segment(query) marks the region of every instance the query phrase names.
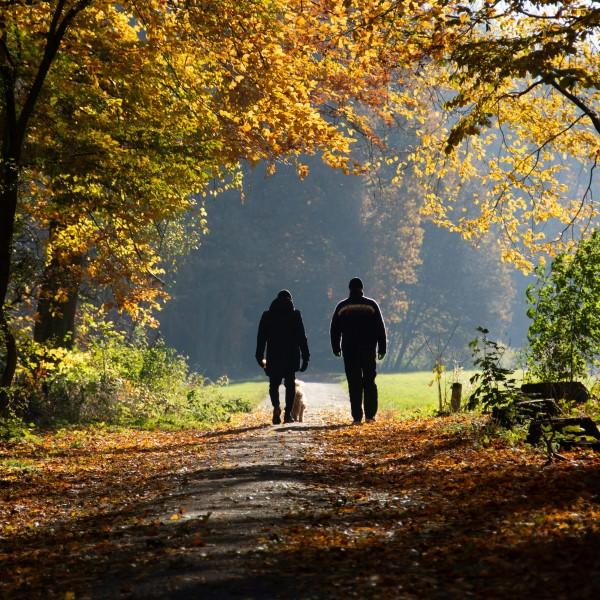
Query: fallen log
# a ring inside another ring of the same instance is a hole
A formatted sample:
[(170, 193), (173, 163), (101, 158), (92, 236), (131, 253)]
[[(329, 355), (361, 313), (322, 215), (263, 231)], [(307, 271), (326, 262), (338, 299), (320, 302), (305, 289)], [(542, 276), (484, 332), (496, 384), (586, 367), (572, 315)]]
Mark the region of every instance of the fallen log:
[(527, 415), (532, 418), (553, 417), (557, 416), (560, 412), (560, 409), (554, 399), (533, 399), (531, 400), (523, 400), (516, 403), (520, 413)]
[(534, 399), (547, 399), (562, 400), (560, 399), (570, 400), (578, 404), (585, 403), (589, 398), (589, 393), (586, 387), (580, 382), (541, 382), (537, 383), (528, 383), (521, 386), (522, 393), (528, 397)]
[[(562, 445), (585, 445), (594, 447), (596, 444), (600, 444), (600, 431), (596, 423), (589, 417), (572, 417), (570, 418), (558, 418), (534, 419), (530, 424), (526, 441), (531, 444), (535, 445), (544, 437), (546, 432), (553, 437), (558, 433), (562, 434), (558, 441)], [(572, 431), (567, 431), (568, 427)]]

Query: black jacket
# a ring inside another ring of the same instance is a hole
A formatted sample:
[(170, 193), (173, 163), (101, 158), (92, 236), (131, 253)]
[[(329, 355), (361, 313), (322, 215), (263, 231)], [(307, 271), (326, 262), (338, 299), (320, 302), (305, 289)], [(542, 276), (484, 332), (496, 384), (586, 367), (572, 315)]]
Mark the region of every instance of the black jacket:
[(272, 303), (268, 311), (264, 311), (259, 324), (256, 351), (256, 357), (258, 361), (262, 360), (266, 348), (267, 371), (269, 375), (285, 374), (300, 369), (300, 358), (307, 362), (310, 356), (303, 321), (299, 310), (295, 310), (292, 301), (287, 298), (276, 298)]
[(385, 353), (387, 344), (385, 327), (379, 306), (375, 301), (358, 293), (351, 293), (350, 297), (344, 300), (337, 305), (332, 318), (330, 331), (332, 351), (338, 354), (342, 349), (367, 348), (375, 350), (376, 346), (379, 353)]

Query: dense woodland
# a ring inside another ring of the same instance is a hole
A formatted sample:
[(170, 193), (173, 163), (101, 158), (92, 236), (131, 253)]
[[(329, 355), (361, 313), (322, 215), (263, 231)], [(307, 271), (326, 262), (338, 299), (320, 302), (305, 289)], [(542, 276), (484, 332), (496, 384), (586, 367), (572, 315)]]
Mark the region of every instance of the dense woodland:
[(321, 372), (341, 369), (332, 356), (329, 340), (329, 322), (337, 301), (346, 296), (349, 278), (360, 273), (367, 285), (366, 293), (380, 301), (390, 335), (390, 354), (382, 368), (388, 370), (431, 369), (440, 350), (447, 365), (470, 366), (468, 343), (475, 334), (476, 326), (485, 322), (496, 334), (513, 346), (524, 344), (525, 320), (524, 278), (508, 265), (501, 263), (492, 238), (475, 247), (418, 216), (418, 201), (405, 190), (395, 190), (372, 184), (367, 178), (334, 173), (315, 159), (309, 161), (310, 175), (301, 182), (293, 169), (283, 169), (268, 177), (262, 167), (245, 173), (243, 201), (235, 191), (208, 203), (210, 232), (174, 276), (173, 298), (159, 316), (160, 330), (168, 342), (189, 356), (193, 366), (212, 377), (227, 374), (231, 376), (256, 375), (254, 352), (258, 319), (281, 288), (289, 288), (304, 318), (313, 357), (311, 369)]
[[(104, 0), (61, 1), (7, 4), (2, 16), (0, 63), (2, 156), (0, 234), (0, 410), (5, 416), (79, 419), (86, 415), (143, 419), (180, 410), (204, 414), (205, 384), (222, 376), (250, 376), (256, 321), (278, 289), (289, 287), (306, 318), (316, 372), (336, 370), (327, 345), (328, 320), (350, 277), (360, 274), (383, 309), (391, 339), (383, 371), (469, 367), (469, 341), (479, 325), (511, 347), (503, 362), (530, 366), (553, 361), (534, 349), (544, 327), (536, 322), (552, 260), (569, 261), (597, 228), (598, 64), (596, 30), (600, 13), (595, 3), (495, 3), (330, 0), (307, 4), (299, 0), (162, 4), (157, 0), (115, 5)], [(592, 319), (576, 327), (556, 327), (557, 347), (582, 348), (577, 373), (595, 369), (598, 343)], [(525, 298), (526, 283), (538, 285), (537, 291)], [(178, 373), (179, 385), (169, 385), (169, 373)], [(577, 330), (577, 344), (562, 338)]]
[[(475, 322), (483, 321), (508, 341), (514, 293), (510, 266), (526, 273), (542, 260), (574, 249), (597, 225), (595, 170), (598, 158), (598, 58), (595, 33), (599, 16), (597, 4), (572, 0), (555, 7), (546, 3), (422, 3), (386, 0), (305, 3), (295, 0), (163, 4), (157, 0), (115, 5), (104, 0), (8, 3), (2, 15), (0, 55), (1, 112), (0, 321), (3, 341), (1, 411), (8, 412), (14, 383), (44, 387), (45, 374), (61, 364), (60, 352), (95, 344), (84, 323), (111, 326), (116, 314), (127, 315), (126, 340), (138, 326), (157, 326), (157, 311), (169, 298), (174, 280), (180, 308), (196, 293), (200, 306), (194, 344), (176, 331), (175, 308), (162, 321), (167, 337), (187, 352), (200, 372), (244, 372), (250, 323), (277, 287), (295, 287), (299, 305), (308, 305), (314, 340), (323, 340), (327, 313), (350, 273), (368, 274), (371, 293), (382, 302), (394, 344), (386, 366), (391, 369), (420, 367), (449, 343), (459, 355)], [(210, 296), (231, 302), (231, 314), (212, 319)], [(435, 230), (434, 224), (460, 235), (474, 250)], [(201, 248), (183, 268), (181, 258), (201, 243)], [(229, 189), (247, 198), (235, 207)]]

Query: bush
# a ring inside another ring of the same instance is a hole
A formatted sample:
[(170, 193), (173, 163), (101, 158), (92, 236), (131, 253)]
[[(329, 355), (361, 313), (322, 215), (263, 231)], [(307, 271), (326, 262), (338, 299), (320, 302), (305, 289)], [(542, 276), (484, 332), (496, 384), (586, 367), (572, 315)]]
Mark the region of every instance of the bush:
[(532, 376), (542, 381), (573, 381), (585, 377), (588, 369), (598, 365), (600, 354), (600, 314), (598, 303), (600, 296), (600, 231), (595, 231), (590, 238), (581, 241), (575, 253), (558, 255), (553, 261), (547, 274), (538, 268), (538, 285), (528, 288), (527, 295), (529, 306), (528, 315), (532, 320), (528, 333), (529, 345), (529, 371)]
[(10, 442), (14, 442), (26, 440), (29, 441), (36, 441), (39, 439), (33, 434), (34, 425), (25, 423), (23, 420), (16, 417), (10, 417), (6, 418), (0, 419), (0, 440)]
[(489, 330), (479, 327), (476, 329), (482, 334), (481, 341), (478, 337), (471, 341), (469, 345), (472, 349), (474, 360), (474, 366), (482, 370), (469, 379), (471, 383), (475, 388), (468, 401), (468, 408), (472, 410), (480, 406), (486, 411), (490, 411), (493, 419), (503, 427), (511, 427), (517, 419), (516, 408), (516, 402), (520, 397), (520, 392), (517, 388), (513, 370), (502, 366), (502, 363), (505, 347), (487, 337)]
[(50, 348), (30, 342), (25, 346), (14, 392), (14, 410), (29, 417), (40, 424), (104, 422), (121, 425), (167, 424), (180, 426), (225, 420), (231, 413), (251, 410), (249, 402), (224, 398), (220, 391), (227, 382), (225, 377), (215, 383), (198, 374), (190, 372), (186, 359), (159, 339), (153, 344), (148, 343), (146, 336), (138, 332), (132, 342), (126, 342), (123, 333), (107, 328), (102, 334), (89, 341), (86, 348), (69, 350), (58, 348)]

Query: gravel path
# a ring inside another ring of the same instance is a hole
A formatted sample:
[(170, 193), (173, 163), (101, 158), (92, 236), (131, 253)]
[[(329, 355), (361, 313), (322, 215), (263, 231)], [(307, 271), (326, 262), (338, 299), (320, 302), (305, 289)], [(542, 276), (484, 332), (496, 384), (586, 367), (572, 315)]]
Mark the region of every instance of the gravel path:
[[(312, 446), (312, 432), (319, 429), (346, 427), (350, 421), (349, 401), (344, 390), (336, 383), (304, 382), (306, 409), (304, 422), (278, 426), (260, 425), (230, 432), (215, 444), (210, 460), (191, 473), (187, 473), (180, 493), (165, 500), (161, 522), (178, 530), (177, 536), (187, 527), (198, 543), (186, 553), (186, 560), (172, 563), (167, 560), (145, 567), (139, 574), (133, 567), (129, 574), (115, 573), (114, 582), (104, 586), (94, 595), (99, 598), (251, 598), (260, 599), (283, 598), (299, 598), (294, 578), (282, 573), (278, 558), (268, 556), (266, 544), (277, 539), (277, 530), (297, 521), (302, 523), (304, 516), (316, 512), (326, 501), (319, 487), (303, 473), (303, 452)], [(270, 422), (270, 403), (267, 398), (258, 411), (264, 423)], [(173, 524), (170, 519), (179, 511), (181, 515)]]
[[(350, 406), (347, 394), (338, 384), (306, 381), (302, 381), (305, 398), (306, 408), (303, 424), (295, 424), (294, 427), (312, 427), (350, 419)], [(271, 408), (271, 401), (267, 396), (259, 409), (269, 412)], [(284, 387), (280, 386), (280, 393), (281, 406), (284, 407)]]

